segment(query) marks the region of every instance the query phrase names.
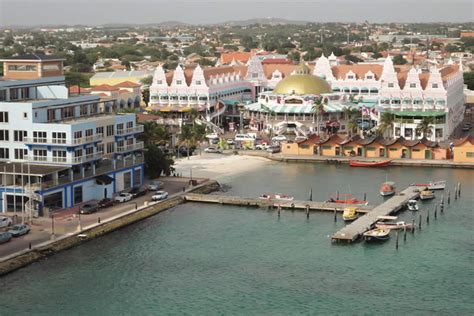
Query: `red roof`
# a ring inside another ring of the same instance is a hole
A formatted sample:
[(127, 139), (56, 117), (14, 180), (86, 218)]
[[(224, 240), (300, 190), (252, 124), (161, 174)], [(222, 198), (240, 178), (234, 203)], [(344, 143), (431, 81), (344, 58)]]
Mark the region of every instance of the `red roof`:
[(96, 86), (91, 89), (91, 91), (115, 91), (120, 89), (117, 87), (106, 84), (101, 84), (103, 85)]
[(116, 87), (123, 87), (130, 88), (141, 87), (141, 84), (135, 83), (130, 81), (126, 81), (124, 82), (119, 83), (113, 86)]
[(292, 64), (292, 61), (286, 58), (267, 58), (262, 61), (262, 64)]
[(238, 61), (243, 63), (247, 63), (247, 61), (251, 58), (252, 54), (253, 53), (247, 52), (233, 52), (229, 53), (225, 53), (221, 54), (221, 63), (224, 64), (228, 64), (232, 62), (233, 60)]

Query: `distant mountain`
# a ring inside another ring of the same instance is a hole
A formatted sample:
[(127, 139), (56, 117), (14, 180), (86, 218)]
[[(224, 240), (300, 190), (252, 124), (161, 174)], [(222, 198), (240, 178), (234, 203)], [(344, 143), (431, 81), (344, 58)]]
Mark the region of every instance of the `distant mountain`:
[(312, 23), (309, 21), (305, 21), (289, 20), (281, 18), (277, 18), (270, 17), (266, 18), (256, 18), (244, 20), (233, 21), (229, 21), (220, 23), (215, 23), (218, 25), (225, 25), (242, 26), (246, 26), (256, 24), (279, 25), (286, 25), (290, 24), (297, 25), (303, 25), (308, 23)]

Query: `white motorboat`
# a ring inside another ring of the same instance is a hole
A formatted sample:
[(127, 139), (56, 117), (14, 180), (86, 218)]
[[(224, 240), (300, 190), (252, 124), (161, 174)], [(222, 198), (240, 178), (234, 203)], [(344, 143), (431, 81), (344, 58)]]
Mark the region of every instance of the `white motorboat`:
[(427, 183), (412, 183), (411, 186), (416, 186), (425, 187), (429, 189), (430, 190), (444, 190), (446, 186), (446, 180), (442, 180), (438, 181), (434, 181)]
[(367, 241), (384, 241), (389, 239), (390, 237), (389, 232), (390, 234), (390, 229), (384, 228), (376, 228), (366, 232), (363, 234), (363, 238)]
[(390, 229), (388, 230), (396, 229), (394, 230), (401, 229), (405, 229), (409, 230), (412, 229), (412, 224), (404, 222), (405, 221), (401, 221), (397, 222), (378, 222), (375, 224), (376, 228), (385, 229)]
[(290, 201), (294, 200), (294, 197), (292, 196), (287, 195), (283, 194), (263, 194), (258, 198), (262, 199), (271, 200), (271, 199), (280, 200)]
[(418, 205), (416, 200), (409, 200), (407, 204), (407, 206), (408, 210), (413, 211), (418, 211), (419, 209)]

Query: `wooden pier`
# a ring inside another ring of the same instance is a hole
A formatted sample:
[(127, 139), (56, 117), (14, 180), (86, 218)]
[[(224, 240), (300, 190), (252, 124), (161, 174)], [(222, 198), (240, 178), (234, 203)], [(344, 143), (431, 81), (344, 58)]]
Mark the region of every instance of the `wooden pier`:
[(334, 234), (331, 238), (336, 241), (345, 241), (352, 242), (358, 239), (365, 232), (371, 229), (375, 223), (379, 220), (379, 216), (386, 216), (397, 212), (406, 206), (409, 200), (419, 198), (419, 187), (410, 186), (383, 203), (375, 207), (369, 212), (343, 228)]
[(373, 206), (368, 205), (366, 206), (362, 206), (350, 204), (346, 204), (326, 202), (308, 201), (295, 200), (291, 201), (279, 200), (273, 199), (269, 200), (256, 198), (229, 196), (210, 194), (211, 195), (203, 194), (196, 194), (192, 193), (184, 196), (185, 201), (193, 202), (212, 203), (226, 205), (230, 205), (265, 208), (276, 208), (280, 207), (283, 209), (294, 209), (305, 210), (308, 208), (313, 211), (328, 211), (335, 212), (333, 211), (343, 212), (344, 207), (357, 207), (359, 213), (366, 213), (372, 210)]

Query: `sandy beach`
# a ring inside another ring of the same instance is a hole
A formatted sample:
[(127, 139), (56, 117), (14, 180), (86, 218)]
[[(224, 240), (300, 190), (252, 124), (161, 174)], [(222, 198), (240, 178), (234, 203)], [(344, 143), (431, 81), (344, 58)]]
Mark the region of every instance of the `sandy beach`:
[(183, 177), (189, 177), (192, 170), (192, 177), (209, 178), (217, 180), (227, 179), (240, 173), (254, 170), (272, 161), (262, 157), (249, 156), (212, 154), (203, 153), (202, 155), (191, 156), (190, 159), (184, 158), (175, 161), (175, 168), (177, 172), (182, 174)]

